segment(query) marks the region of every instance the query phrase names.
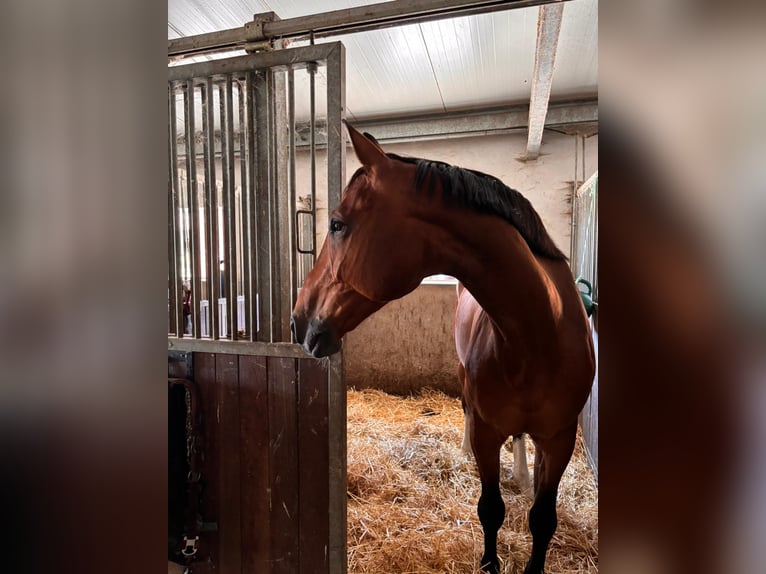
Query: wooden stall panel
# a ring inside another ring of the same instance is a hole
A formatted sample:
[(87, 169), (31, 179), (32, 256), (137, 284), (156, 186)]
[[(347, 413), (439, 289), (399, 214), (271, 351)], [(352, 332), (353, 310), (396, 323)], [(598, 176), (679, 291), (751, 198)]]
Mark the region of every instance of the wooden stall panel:
[(296, 358), (268, 357), (269, 390), (269, 418), (271, 457), (270, 473), (272, 494), (271, 517), (272, 538), (271, 553), (271, 573), (276, 574), (294, 574), (299, 571), (299, 503), (298, 490), (299, 484), (297, 393)]
[(242, 573), (270, 572), (271, 540), (270, 507), (271, 499), (270, 470), (269, 399), (267, 361), (266, 357), (248, 356), (239, 356), (240, 376), (241, 452), (241, 481)]
[(300, 533), (300, 561), (302, 574), (311, 574), (328, 572), (329, 566), (329, 472), (321, 469), (329, 469), (328, 416), (328, 371), (325, 363), (309, 359), (299, 359), (298, 388), (298, 396), (299, 482)]
[(222, 574), (241, 573), (241, 532), (240, 461), (240, 434), (239, 373), (238, 356), (219, 353), (216, 357), (216, 372), (217, 400), (216, 418), (219, 426), (220, 479), (219, 532), (220, 566)]
[(201, 464), (204, 488), (199, 513), (204, 524), (218, 527), (200, 532), (200, 558), (191, 565), (192, 574), (251, 574), (329, 574), (335, 546), (331, 544), (331, 458), (333, 447), (330, 443), (330, 364), (310, 359), (202, 353), (192, 355), (177, 354), (169, 362), (169, 372), (176, 376), (192, 375), (198, 387), (202, 419), (203, 453)]
[[(202, 420), (203, 445), (203, 457), (200, 470), (203, 478), (203, 492), (200, 508), (202, 520), (208, 523), (217, 523), (219, 514), (219, 494), (220, 482), (218, 470), (220, 466), (220, 455), (219, 422), (216, 416), (218, 405), (216, 378), (216, 356), (211, 353), (194, 353), (194, 373), (199, 395)], [(218, 531), (200, 532), (200, 555), (203, 561), (194, 565), (193, 574), (208, 574), (219, 570), (219, 554)]]

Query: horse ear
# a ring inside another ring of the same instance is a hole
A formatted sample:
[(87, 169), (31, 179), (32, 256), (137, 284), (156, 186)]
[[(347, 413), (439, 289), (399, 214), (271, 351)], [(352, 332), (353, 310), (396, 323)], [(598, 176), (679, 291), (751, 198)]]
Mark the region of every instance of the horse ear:
[(356, 155), (362, 165), (366, 167), (370, 167), (381, 163), (388, 158), (380, 146), (374, 141), (358, 131), (350, 124), (347, 121), (343, 120), (348, 132)]
[(377, 145), (382, 151), (382, 147), (376, 138), (371, 134), (367, 132), (363, 132), (363, 135), (368, 139)]

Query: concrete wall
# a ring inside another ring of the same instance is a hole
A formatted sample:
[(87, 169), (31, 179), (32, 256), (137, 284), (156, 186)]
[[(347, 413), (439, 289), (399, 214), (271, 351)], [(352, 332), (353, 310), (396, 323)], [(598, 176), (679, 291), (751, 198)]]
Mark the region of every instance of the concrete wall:
[(422, 285), (411, 294), (401, 299), (390, 303), (345, 337), (343, 355), (344, 375), (348, 385), (357, 388), (375, 388), (398, 394), (409, 394), (428, 386), (456, 395), (459, 391), (456, 375), (457, 359), (453, 337), (453, 324), (456, 296), (455, 285)]
[[(373, 387), (396, 393), (409, 393), (428, 386), (457, 394), (456, 369), (457, 360), (452, 337), (455, 290), (454, 285), (423, 285), (403, 299), (390, 303), (347, 336), (344, 345), (344, 367), (347, 384), (358, 388)], [(558, 246), (567, 254), (570, 246), (570, 200), (575, 169), (575, 137), (546, 131), (540, 158), (536, 162), (525, 163), (518, 160), (525, 151), (526, 133), (416, 142), (384, 145), (384, 149), (399, 154), (439, 160), (488, 173), (497, 177), (526, 196), (537, 210)], [(599, 139), (595, 136), (586, 140), (585, 172), (588, 176), (598, 168), (597, 148)], [(306, 153), (297, 163), (298, 195), (307, 194), (309, 178), (308, 158)], [(326, 233), (327, 207), (321, 200), (318, 204), (317, 240), (320, 245)], [(322, 152), (318, 153), (317, 183), (321, 190), (326, 186), (326, 160)], [(348, 147), (346, 172), (349, 178), (359, 166), (352, 149)]]

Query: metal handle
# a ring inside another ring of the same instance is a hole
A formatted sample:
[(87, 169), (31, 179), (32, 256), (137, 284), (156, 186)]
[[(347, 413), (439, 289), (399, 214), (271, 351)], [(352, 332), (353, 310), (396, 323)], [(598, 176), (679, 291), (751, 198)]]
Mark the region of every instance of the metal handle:
[(303, 215), (307, 215), (313, 218), (315, 212), (307, 210), (296, 210), (295, 215), (295, 227), (296, 249), (299, 254), (315, 255), (315, 237), (312, 238), (311, 249), (305, 250), (301, 248), (299, 225), (299, 216), (303, 214)]

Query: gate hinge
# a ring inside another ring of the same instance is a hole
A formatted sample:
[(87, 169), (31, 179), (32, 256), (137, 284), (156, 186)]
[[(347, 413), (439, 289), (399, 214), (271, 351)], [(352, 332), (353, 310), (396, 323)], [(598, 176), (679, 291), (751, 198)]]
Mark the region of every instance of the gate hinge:
[(269, 51), (275, 49), (285, 48), (288, 43), (287, 39), (274, 40), (267, 38), (264, 32), (264, 24), (280, 20), (279, 16), (274, 12), (266, 12), (264, 13), (255, 14), (253, 20), (245, 24), (246, 41), (244, 48), (248, 53), (252, 53), (260, 51)]

